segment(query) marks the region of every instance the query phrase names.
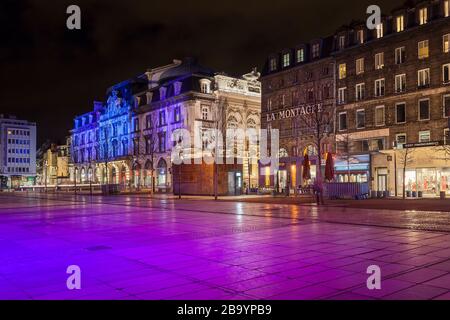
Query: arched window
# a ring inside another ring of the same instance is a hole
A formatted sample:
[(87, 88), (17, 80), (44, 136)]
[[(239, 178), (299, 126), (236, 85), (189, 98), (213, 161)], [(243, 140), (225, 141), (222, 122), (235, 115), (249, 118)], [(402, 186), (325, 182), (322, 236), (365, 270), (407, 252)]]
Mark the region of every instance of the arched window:
[(122, 142), (122, 155), (127, 155), (128, 153), (128, 140), (126, 139), (125, 138)]

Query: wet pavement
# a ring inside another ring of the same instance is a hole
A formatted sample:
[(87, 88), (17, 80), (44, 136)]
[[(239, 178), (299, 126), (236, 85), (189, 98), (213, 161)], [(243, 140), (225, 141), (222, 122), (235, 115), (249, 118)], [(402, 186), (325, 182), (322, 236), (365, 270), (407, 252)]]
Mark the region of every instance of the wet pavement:
[[(145, 195), (106, 197), (94, 196), (50, 195), (0, 194), (0, 299), (267, 299), (450, 299), (450, 214), (443, 212), (372, 210), (353, 208), (306, 206), (202, 200), (152, 199)], [(67, 266), (80, 266), (82, 290), (67, 290)], [(367, 268), (373, 264), (381, 268), (381, 290), (369, 290), (366, 283), (368, 278)]]

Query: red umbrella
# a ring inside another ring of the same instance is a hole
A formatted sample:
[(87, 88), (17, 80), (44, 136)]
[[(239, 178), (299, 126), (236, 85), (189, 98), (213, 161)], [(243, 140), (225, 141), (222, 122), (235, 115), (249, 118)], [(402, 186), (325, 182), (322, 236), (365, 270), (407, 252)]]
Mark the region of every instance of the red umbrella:
[(304, 155), (303, 166), (303, 179), (305, 180), (309, 180), (311, 179), (310, 164), (308, 153)]
[(331, 152), (328, 152), (327, 155), (326, 160), (325, 175), (325, 179), (329, 181), (335, 180), (334, 179), (334, 173), (335, 175), (334, 168), (334, 164), (333, 157)]

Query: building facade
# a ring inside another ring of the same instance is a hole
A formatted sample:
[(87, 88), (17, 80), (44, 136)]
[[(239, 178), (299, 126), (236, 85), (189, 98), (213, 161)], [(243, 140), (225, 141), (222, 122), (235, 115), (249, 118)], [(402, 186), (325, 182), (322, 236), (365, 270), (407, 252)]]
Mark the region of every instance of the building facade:
[(67, 144), (63, 145), (59, 145), (53, 143), (49, 144), (45, 144), (38, 150), (37, 161), (37, 172), (36, 185), (56, 187), (60, 185), (66, 185), (70, 184), (70, 175), (69, 166), (71, 161), (70, 156), (69, 147)]
[[(280, 191), (286, 188), (293, 190), (298, 187), (313, 182), (316, 178), (320, 167), (319, 162), (323, 164), (325, 153), (334, 151), (334, 137), (333, 133), (335, 101), (334, 92), (335, 65), (331, 55), (332, 37), (310, 41), (269, 56), (261, 79), (262, 87), (262, 114), (261, 123), (263, 129), (272, 130), (279, 130), (280, 145), (279, 156), (280, 165), (276, 172), (271, 172), (269, 167), (262, 167), (259, 183), (260, 187), (275, 188)], [(302, 165), (307, 154), (311, 164), (310, 177), (303, 178)]]
[(435, 196), (443, 192), (450, 194), (450, 159), (447, 147), (450, 109), (450, 54), (449, 47), (450, 35), (449, 1), (421, 1), (412, 7), (405, 6), (394, 10), (390, 15), (383, 18), (381, 24), (374, 30), (368, 30), (363, 23), (340, 28), (334, 37), (333, 55), (336, 60), (337, 87), (336, 135), (337, 151), (339, 158), (338, 181), (370, 181), (372, 191), (399, 196), (403, 195), (403, 181), (405, 177), (405, 192), (407, 196)]
[[(239, 79), (217, 74), (211, 69), (199, 65), (195, 59), (187, 58), (182, 61), (175, 60), (172, 64), (151, 70), (136, 78), (117, 85), (108, 90), (106, 103), (95, 103), (94, 111), (75, 118), (75, 127), (72, 131), (72, 146), (75, 176), (80, 184), (90, 181), (101, 184), (120, 184), (124, 190), (149, 190), (157, 192), (174, 192), (172, 158), (172, 151), (177, 143), (174, 133), (183, 128), (189, 133), (192, 144), (183, 151), (186, 158), (198, 158), (211, 140), (211, 130), (217, 128), (219, 121), (222, 129), (229, 126), (245, 129), (251, 127), (260, 128), (260, 85), (257, 79), (259, 75), (253, 73)], [(186, 181), (183, 193), (202, 194), (211, 194), (211, 177), (206, 175), (186, 174), (183, 178), (191, 177), (190, 182)], [(233, 168), (233, 184), (235, 190), (243, 188), (246, 181), (251, 185), (257, 186), (257, 173), (256, 166), (252, 169), (244, 159), (243, 169)], [(195, 139), (201, 139), (199, 151), (193, 147)], [(230, 193), (225, 184), (221, 193), (225, 194)]]
[(13, 116), (7, 117), (0, 115), (0, 189), (14, 189), (26, 186), (30, 186), (34, 185), (36, 176), (36, 124), (25, 120), (20, 120)]

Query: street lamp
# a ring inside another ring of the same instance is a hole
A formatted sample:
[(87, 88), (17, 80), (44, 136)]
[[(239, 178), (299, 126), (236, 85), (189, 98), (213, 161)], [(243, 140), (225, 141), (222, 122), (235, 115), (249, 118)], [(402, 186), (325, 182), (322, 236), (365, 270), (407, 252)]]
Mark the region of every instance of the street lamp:
[(180, 156), (181, 162), (179, 166), (179, 174), (178, 179), (179, 195), (179, 200), (181, 200), (181, 168), (183, 164), (184, 157), (182, 153)]
[(45, 193), (47, 193), (47, 174), (48, 176), (47, 165), (48, 163), (46, 159), (44, 162), (44, 181), (45, 189)]

